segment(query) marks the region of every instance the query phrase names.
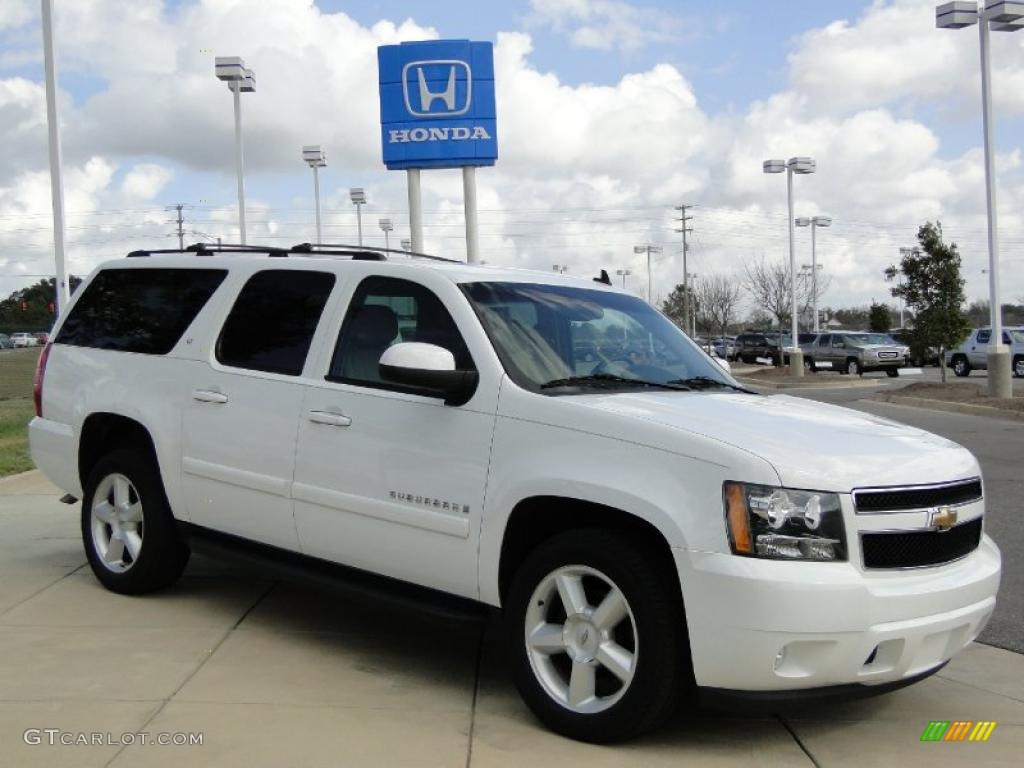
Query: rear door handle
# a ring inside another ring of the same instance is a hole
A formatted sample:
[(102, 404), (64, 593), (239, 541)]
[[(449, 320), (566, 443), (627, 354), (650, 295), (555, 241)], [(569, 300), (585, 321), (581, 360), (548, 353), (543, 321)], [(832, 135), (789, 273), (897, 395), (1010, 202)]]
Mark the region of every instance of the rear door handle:
[(195, 389), (192, 393), (193, 399), (200, 402), (223, 404), (228, 402), (228, 397), (223, 393), (211, 390), (203, 389)]
[(350, 426), (352, 422), (351, 418), (340, 413), (327, 411), (315, 410), (311, 410), (308, 415), (310, 421), (314, 423), (332, 426), (345, 427)]

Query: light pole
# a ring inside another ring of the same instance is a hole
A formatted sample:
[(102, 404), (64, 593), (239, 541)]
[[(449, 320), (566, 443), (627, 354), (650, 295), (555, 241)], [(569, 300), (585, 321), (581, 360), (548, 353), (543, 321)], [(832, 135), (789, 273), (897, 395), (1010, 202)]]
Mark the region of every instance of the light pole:
[(363, 188), (350, 188), (350, 200), (356, 206), (357, 214), (358, 244), (361, 248), (363, 244), (363, 239), (361, 219), (361, 206), (366, 203), (366, 196)]
[(973, 0), (969, 2), (949, 2), (936, 8), (936, 27), (944, 29), (958, 29), (977, 24), (979, 28), (983, 127), (988, 227), (990, 311), (992, 329), (987, 358), (989, 396), (999, 398), (1013, 397), (1009, 349), (1002, 342), (1002, 324), (999, 276), (999, 258), (991, 96), (990, 31), (1015, 31), (1024, 27), (1024, 2), (990, 1), (980, 6)]
[(241, 110), (240, 93), (255, 91), (255, 76), (253, 70), (246, 68), (243, 60), (239, 57), (215, 57), (215, 73), (217, 78), (226, 83), (233, 94), (235, 133), (235, 147), (239, 217), (240, 242), (244, 245), (246, 241), (245, 204), (243, 172), (243, 144), (241, 128)]
[(379, 220), (379, 228), (383, 231), (385, 239), (385, 250), (389, 250), (389, 234), (393, 229), (393, 225), (390, 218), (383, 218)]
[(560, 274), (563, 274), (568, 271), (569, 267), (566, 265), (552, 264), (552, 270)]
[(412, 243), (411, 239), (401, 239), (400, 244), (401, 248), (406, 251), (411, 251), (412, 247)]
[(66, 308), (70, 296), (65, 257), (64, 197), (62, 175), (62, 160), (57, 99), (57, 74), (54, 47), (51, 0), (42, 0), (41, 8), (44, 55), (44, 70), (47, 112), (49, 158), (51, 182), (51, 198), (53, 217), (55, 272), (55, 318), (60, 316)]
[(698, 310), (696, 296), (692, 302), (689, 297), (689, 285), (700, 276), (696, 273), (684, 273), (684, 277), (686, 281), (684, 284), (684, 296), (687, 300), (690, 326), (690, 333), (691, 337), (696, 336), (695, 326), (696, 324), (696, 315)]
[[(901, 328), (905, 327), (904, 318), (904, 300), (901, 294), (899, 301), (900, 323)], [(916, 249), (905, 247), (901, 247), (899, 251), (902, 259), (914, 253)], [(898, 285), (902, 288), (902, 270), (897, 272)]]
[(803, 217), (797, 218), (795, 222), (796, 226), (801, 227), (810, 226), (812, 239), (812, 264), (810, 265), (813, 320), (813, 333), (819, 333), (819, 323), (817, 303), (818, 299), (817, 274), (820, 267), (817, 263), (816, 256), (816, 228), (831, 226), (832, 218), (824, 216), (816, 216), (811, 218)]
[(617, 269), (616, 274), (622, 278), (622, 286), (624, 290), (626, 286), (626, 278), (632, 274), (631, 269)]
[(318, 169), (322, 167), (326, 167), (326, 156), (320, 145), (307, 145), (302, 148), (303, 159), (311, 168), (313, 172), (315, 203), (316, 237), (316, 243), (321, 245), (322, 241), (321, 211)]
[(811, 157), (793, 157), (786, 161), (779, 159), (771, 159), (763, 161), (763, 172), (774, 174), (785, 171), (787, 176), (788, 222), (791, 286), (792, 346), (790, 350), (790, 376), (800, 377), (804, 375), (803, 364), (803, 356), (798, 344), (797, 283), (794, 237), (793, 194), (793, 174), (804, 175), (814, 173), (816, 169), (816, 162)]
[(651, 253), (662, 253), (662, 247), (648, 244), (634, 246), (634, 253), (639, 254), (646, 253), (647, 263), (647, 280), (648, 284), (647, 297), (648, 303), (653, 305), (652, 282)]

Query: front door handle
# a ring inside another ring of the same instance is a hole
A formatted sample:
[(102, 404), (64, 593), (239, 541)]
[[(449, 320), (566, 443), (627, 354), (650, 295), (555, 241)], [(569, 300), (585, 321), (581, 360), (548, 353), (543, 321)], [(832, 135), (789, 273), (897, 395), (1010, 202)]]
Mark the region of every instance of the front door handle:
[(195, 389), (192, 393), (193, 399), (200, 402), (223, 404), (228, 402), (228, 397), (223, 393), (211, 390), (203, 389)]
[(345, 427), (350, 426), (352, 422), (351, 418), (340, 413), (327, 411), (315, 410), (311, 410), (308, 415), (310, 421), (314, 423), (332, 426)]

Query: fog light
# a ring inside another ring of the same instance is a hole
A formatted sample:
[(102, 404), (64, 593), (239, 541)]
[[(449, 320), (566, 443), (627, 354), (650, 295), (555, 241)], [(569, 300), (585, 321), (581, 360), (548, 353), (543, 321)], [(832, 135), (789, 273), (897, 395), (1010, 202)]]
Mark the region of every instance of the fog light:
[(834, 539), (797, 537), (774, 534), (763, 534), (756, 537), (756, 551), (758, 555), (777, 558), (825, 561), (837, 559), (835, 547), (839, 542)]

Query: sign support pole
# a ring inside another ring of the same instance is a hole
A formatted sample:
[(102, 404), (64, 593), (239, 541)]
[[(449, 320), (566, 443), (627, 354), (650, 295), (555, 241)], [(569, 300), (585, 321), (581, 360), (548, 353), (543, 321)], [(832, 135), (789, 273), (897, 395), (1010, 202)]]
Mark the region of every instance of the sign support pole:
[(416, 253), (422, 253), (424, 248), (423, 237), (422, 206), (420, 176), (420, 168), (409, 168), (407, 172), (408, 201), (411, 245), (411, 250)]
[(475, 166), (468, 165), (463, 167), (464, 206), (465, 216), (467, 259), (467, 263), (474, 264), (479, 263), (479, 235), (477, 211), (477, 195)]

